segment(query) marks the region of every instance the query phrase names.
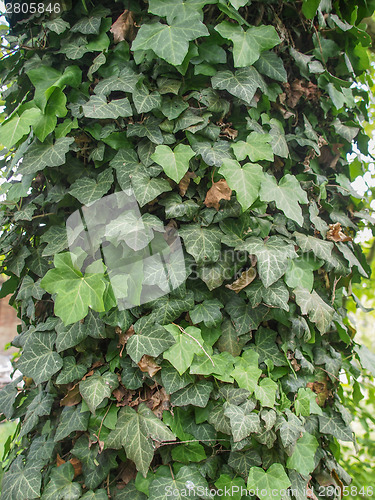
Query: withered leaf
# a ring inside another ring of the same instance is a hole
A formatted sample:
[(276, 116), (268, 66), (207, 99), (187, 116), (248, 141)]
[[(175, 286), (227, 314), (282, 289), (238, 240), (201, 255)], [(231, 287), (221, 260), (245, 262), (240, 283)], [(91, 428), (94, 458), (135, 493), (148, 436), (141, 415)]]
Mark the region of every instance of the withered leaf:
[(110, 30), (114, 37), (114, 42), (117, 43), (126, 40), (130, 42), (134, 40), (136, 36), (136, 29), (132, 11), (125, 10), (112, 25)]
[(147, 372), (152, 378), (161, 368), (154, 360), (154, 358), (148, 355), (143, 355), (141, 359), (138, 364), (139, 367), (142, 372)]
[(75, 384), (67, 393), (64, 397), (60, 402), (60, 406), (73, 406), (78, 405), (82, 398), (81, 395), (79, 391), (79, 385)]
[(220, 200), (224, 199), (229, 201), (231, 198), (232, 191), (228, 185), (226, 179), (220, 179), (218, 182), (214, 182), (211, 187), (207, 193), (205, 198), (204, 203), (207, 207), (213, 207), (218, 211), (220, 207)]
[(185, 195), (190, 184), (190, 181), (191, 179), (196, 177), (196, 174), (193, 172), (187, 172), (180, 181), (178, 185), (179, 188), (179, 192), (181, 196), (185, 196)]
[(254, 268), (250, 266), (250, 268), (242, 272), (241, 276), (231, 284), (227, 284), (226, 287), (238, 293), (247, 286), (254, 280), (256, 276), (256, 272)]
[(352, 238), (344, 233), (342, 230), (341, 224), (338, 221), (337, 223), (329, 225), (329, 229), (327, 233), (327, 239), (336, 242), (345, 242), (352, 241)]

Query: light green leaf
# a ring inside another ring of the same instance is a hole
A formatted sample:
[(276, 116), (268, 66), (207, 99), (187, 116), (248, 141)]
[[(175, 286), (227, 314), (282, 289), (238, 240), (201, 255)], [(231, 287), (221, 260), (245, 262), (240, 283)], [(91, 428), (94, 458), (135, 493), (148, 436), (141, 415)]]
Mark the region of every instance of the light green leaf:
[(75, 431), (85, 431), (87, 430), (90, 414), (90, 412), (81, 412), (81, 405), (77, 406), (68, 406), (64, 407), (60, 417), (59, 423), (56, 429), (56, 433), (54, 439), (56, 441), (61, 441), (70, 434)]
[(243, 408), (232, 404), (224, 403), (224, 412), (225, 416), (229, 418), (234, 442), (238, 442), (245, 438), (253, 433), (257, 433), (261, 431), (260, 420), (259, 415), (255, 413), (246, 414)]
[(84, 116), (88, 118), (103, 119), (116, 119), (121, 116), (122, 117), (127, 117), (132, 116), (133, 112), (129, 100), (126, 98), (115, 100), (108, 102), (106, 98), (102, 95), (92, 95), (87, 103), (82, 106), (83, 110)]
[(320, 260), (313, 259), (310, 255), (303, 255), (289, 262), (289, 266), (285, 274), (285, 282), (290, 288), (294, 288), (299, 287), (305, 288), (311, 291), (313, 287), (314, 279), (314, 275), (313, 271), (317, 270), (322, 266), (323, 262)]
[(182, 64), (188, 52), (189, 46), (189, 42), (200, 37), (208, 36), (209, 33), (205, 25), (195, 15), (190, 18), (188, 17), (175, 20), (169, 25), (159, 23), (147, 24), (142, 24), (136, 38), (132, 44), (132, 51), (145, 50), (153, 50), (157, 56), (165, 60), (174, 66), (177, 66)]
[(354, 349), (358, 355), (361, 363), (363, 367), (364, 368), (370, 372), (374, 377), (375, 375), (375, 354), (369, 350), (366, 346), (362, 345), (356, 345)]
[(249, 254), (256, 255), (258, 260), (257, 265), (258, 272), (263, 284), (266, 288), (273, 284), (284, 275), (288, 267), (290, 259), (294, 259), (297, 255), (292, 244), (286, 241), (282, 238), (278, 236), (271, 236), (267, 241), (263, 241), (261, 238), (251, 237), (245, 240), (244, 243), (237, 247), (238, 250), (246, 250)]
[(246, 350), (241, 357), (236, 359), (235, 365), (235, 369), (231, 372), (231, 376), (235, 379), (239, 387), (245, 389), (249, 391), (250, 395), (254, 392), (256, 386), (259, 378), (262, 372), (258, 367), (258, 354), (252, 350)]
[(346, 424), (341, 416), (338, 412), (332, 412), (331, 416), (325, 415), (319, 416), (319, 429), (321, 433), (326, 434), (333, 435), (337, 439), (341, 441), (353, 441), (353, 432), (351, 428)]
[(102, 402), (105, 398), (109, 398), (118, 385), (118, 380), (116, 375), (110, 372), (103, 375), (95, 374), (87, 378), (79, 383), (79, 387), (80, 393), (90, 410), (94, 415), (96, 409)]
[(213, 88), (227, 91), (233, 95), (241, 99), (250, 105), (253, 98), (258, 88), (264, 89), (265, 84), (262, 78), (255, 68), (251, 66), (246, 68), (240, 68), (233, 73), (229, 70), (219, 71), (216, 75), (212, 77), (212, 84)]
[(273, 52), (266, 52), (261, 55), (259, 59), (255, 64), (256, 69), (261, 73), (269, 77), (274, 80), (283, 82), (287, 82), (287, 74), (285, 69), (283, 63), (282, 59)]
[(195, 153), (189, 146), (180, 144), (173, 150), (168, 146), (164, 145), (157, 146), (155, 152), (151, 157), (157, 164), (161, 165), (166, 174), (177, 183), (179, 182), (188, 170), (190, 160), (194, 157)]
[(35, 107), (25, 110), (21, 115), (15, 114), (8, 120), (2, 123), (0, 128), (1, 140), (2, 145), (9, 149), (21, 139), (24, 135), (29, 134), (30, 130), (30, 126), (38, 122), (41, 116), (41, 112), (40, 109)]
[(54, 144), (50, 141), (45, 141), (43, 144), (38, 141), (33, 143), (26, 153), (21, 164), (18, 168), (18, 172), (24, 175), (28, 174), (32, 174), (47, 167), (56, 167), (64, 164), (66, 155), (68, 153), (70, 146), (74, 141), (74, 137), (65, 137), (57, 139)]
[(291, 484), (283, 466), (278, 463), (274, 463), (265, 471), (259, 467), (251, 467), (248, 479), (247, 486), (248, 490), (257, 490), (260, 500), (269, 500), (269, 492), (276, 490), (272, 493), (272, 499), (281, 500), (281, 496), (280, 491), (288, 488)]
[(270, 143), (272, 139), (269, 134), (264, 134), (253, 132), (247, 137), (246, 143), (245, 141), (239, 141), (233, 144), (232, 148), (236, 157), (238, 161), (242, 161), (248, 156), (251, 162), (256, 162), (262, 160), (273, 161), (274, 155)]
[(81, 498), (81, 485), (77, 482), (73, 482), (74, 476), (74, 469), (72, 464), (68, 461), (59, 466), (52, 469), (50, 479), (41, 497), (44, 500), (75, 500)]
[(294, 407), (297, 416), (301, 415), (307, 417), (312, 414), (323, 415), (322, 410), (316, 401), (317, 395), (309, 388), (300, 388), (298, 391), (298, 395), (294, 403)]
[(97, 179), (92, 179), (88, 177), (83, 177), (76, 180), (72, 185), (68, 192), (83, 204), (88, 206), (104, 196), (109, 190), (114, 180), (111, 169), (107, 169), (98, 175)]
[(131, 336), (128, 341), (126, 347), (127, 352), (134, 362), (138, 363), (144, 354), (155, 357), (170, 348), (174, 343), (174, 336), (164, 327), (155, 324), (153, 325), (148, 325), (140, 329), (135, 327), (137, 333)]
[(170, 334), (172, 334), (175, 340), (175, 344), (162, 354), (165, 360), (166, 359), (176, 368), (180, 375), (182, 375), (192, 363), (195, 354), (203, 354), (202, 348), (204, 341), (201, 335), (200, 329), (190, 326), (183, 330), (187, 333), (183, 333), (176, 325), (169, 325), (164, 327)]
[(58, 371), (63, 367), (63, 361), (57, 352), (54, 351), (54, 346), (56, 339), (56, 334), (49, 332), (33, 332), (27, 339), (20, 358), (17, 364), (17, 367), (25, 376), (30, 377), (34, 380), (37, 385), (48, 380)]
[(189, 312), (192, 322), (195, 324), (203, 322), (208, 327), (214, 326), (222, 320), (222, 315), (220, 309), (224, 306), (216, 299), (212, 299), (210, 300), (206, 300), (201, 303), (196, 305), (193, 310)]
[(40, 462), (23, 464), (23, 456), (20, 454), (12, 464), (10, 470), (5, 473), (2, 483), (2, 500), (13, 500), (23, 498), (30, 500), (40, 498), (40, 491), (42, 478)]
[(236, 191), (237, 198), (242, 207), (243, 211), (247, 210), (255, 201), (258, 196), (261, 183), (264, 177), (264, 174), (261, 166), (257, 164), (246, 163), (242, 168), (236, 160), (224, 159), (219, 171), (220, 174), (224, 176), (230, 188)]
[(260, 200), (268, 202), (275, 202), (278, 209), (282, 210), (287, 218), (294, 220), (302, 227), (304, 221), (301, 208), (298, 203), (307, 204), (308, 200), (306, 192), (302, 189), (298, 180), (292, 175), (288, 174), (282, 177), (278, 185), (274, 176), (266, 174), (262, 182), (260, 192)]
[(77, 322), (87, 315), (89, 307), (99, 312), (104, 312), (103, 296), (106, 286), (103, 273), (94, 272), (90, 272), (90, 265), (84, 275), (78, 270), (73, 265), (70, 252), (55, 255), (54, 263), (55, 268), (48, 271), (42, 280), (41, 285), (46, 291), (52, 294), (56, 293), (55, 306), (55, 314), (61, 318), (65, 325)]
[(276, 393), (278, 386), (274, 381), (269, 378), (265, 378), (260, 381), (258, 386), (256, 386), (254, 392), (256, 399), (258, 399), (263, 407), (268, 407), (273, 408), (275, 404)]
[(231, 4), (234, 8), (238, 10), (240, 8), (244, 6), (248, 3), (248, 0), (229, 0)]
[(224, 20), (223, 22), (216, 26), (215, 29), (223, 38), (230, 39), (233, 43), (233, 47), (234, 67), (247, 67), (252, 65), (259, 59), (261, 52), (272, 48), (281, 41), (274, 27), (272, 26), (263, 26), (251, 27), (244, 31), (242, 27)]
[(319, 444), (316, 438), (312, 435), (306, 432), (297, 442), (292, 455), (287, 459), (287, 467), (290, 469), (294, 469), (301, 474), (308, 477), (315, 468), (315, 463), (314, 456)]
[(322, 0), (303, 0), (302, 7), (302, 11), (303, 13), (307, 19), (313, 19), (315, 16), (321, 1)]
[(191, 405), (203, 408), (207, 407), (208, 400), (213, 388), (212, 382), (205, 380), (201, 380), (177, 391), (171, 395), (171, 403), (175, 406), (184, 406)]
[(295, 237), (297, 244), (301, 249), (302, 252), (307, 252), (311, 251), (317, 258), (326, 261), (330, 261), (332, 252), (334, 245), (332, 242), (323, 240), (313, 236), (306, 236), (305, 234), (294, 232), (293, 235)]
[(307, 315), (312, 322), (316, 324), (317, 327), (322, 334), (326, 333), (333, 317), (334, 309), (325, 302), (314, 289), (311, 294), (309, 290), (299, 287), (294, 290), (297, 304), (300, 306), (302, 314)]
[(219, 259), (221, 246), (221, 232), (217, 227), (209, 228), (201, 227), (200, 224), (191, 224), (180, 227), (179, 233), (183, 240), (187, 252), (193, 256), (198, 265), (201, 265), (206, 263), (215, 262)]
[(119, 412), (116, 427), (109, 435), (106, 442), (106, 447), (118, 449), (124, 446), (127, 457), (134, 462), (138, 470), (146, 477), (149, 467), (154, 455), (154, 449), (151, 438), (159, 442), (168, 441), (175, 441), (176, 437), (151, 411), (144, 403), (141, 403), (136, 412), (133, 408), (126, 406), (121, 408)]

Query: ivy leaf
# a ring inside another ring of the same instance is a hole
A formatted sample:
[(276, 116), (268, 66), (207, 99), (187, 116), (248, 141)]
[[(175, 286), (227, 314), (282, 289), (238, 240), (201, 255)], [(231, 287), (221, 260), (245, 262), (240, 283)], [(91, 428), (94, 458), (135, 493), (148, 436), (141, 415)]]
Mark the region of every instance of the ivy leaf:
[(283, 158), (288, 158), (289, 154), (289, 151), (285, 136), (285, 132), (283, 126), (279, 120), (272, 118), (269, 122), (271, 127), (269, 133), (273, 139), (271, 144), (273, 149), (274, 154)]
[(375, 376), (375, 354), (369, 350), (366, 346), (362, 345), (358, 346), (355, 346), (354, 351), (355, 349), (355, 351), (359, 357), (362, 367), (367, 370), (374, 376)]
[(40, 241), (42, 243), (47, 243), (46, 247), (43, 249), (42, 256), (49, 256), (54, 255), (61, 252), (66, 249), (68, 245), (67, 236), (67, 231), (66, 227), (62, 226), (52, 226), (41, 236)]
[(4, 500), (13, 500), (17, 498), (26, 498), (32, 500), (40, 497), (40, 491), (42, 478), (40, 462), (23, 464), (23, 455), (19, 455), (12, 464), (10, 470), (5, 473), (2, 483), (2, 496)]
[(191, 159), (195, 155), (194, 151), (189, 146), (180, 144), (173, 150), (168, 146), (164, 145), (157, 146), (155, 152), (151, 157), (157, 164), (161, 165), (166, 174), (177, 183), (181, 180), (186, 173), (189, 167), (189, 163)]
[(75, 358), (72, 356), (66, 356), (63, 360), (63, 367), (56, 380), (56, 384), (67, 384), (76, 380), (80, 380), (84, 376), (87, 371), (87, 367), (82, 364), (76, 364)]
[(200, 224), (191, 224), (180, 227), (179, 234), (182, 238), (187, 252), (193, 256), (198, 265), (201, 265), (206, 263), (215, 262), (219, 259), (221, 246), (221, 232), (217, 227), (209, 228), (201, 227)]
[(28, 174), (32, 174), (47, 167), (54, 167), (59, 166), (65, 163), (65, 157), (71, 145), (74, 141), (74, 137), (62, 137), (53, 142), (48, 140), (42, 143), (38, 141), (34, 142), (27, 151), (21, 164), (18, 169), (18, 173), (25, 175)]
[(66, 29), (70, 28), (70, 24), (62, 19), (63, 18), (59, 17), (58, 18), (48, 21), (43, 25), (49, 30), (53, 31), (59, 35), (63, 33)]
[(273, 408), (275, 404), (276, 393), (278, 386), (274, 381), (269, 378), (265, 378), (260, 381), (259, 385), (255, 387), (254, 395), (260, 402), (263, 407), (268, 407)]
[(111, 101), (107, 104), (107, 99), (102, 95), (92, 95), (87, 103), (82, 106), (83, 111), (85, 118), (106, 119), (116, 119), (121, 116), (122, 117), (129, 117), (133, 115), (133, 112), (129, 100), (126, 98)]
[(212, 166), (220, 167), (225, 159), (230, 159), (232, 156), (230, 152), (230, 143), (227, 141), (219, 140), (213, 143), (213, 144), (206, 140), (202, 140), (194, 135), (189, 133), (188, 138), (192, 148), (197, 155), (201, 155), (202, 159), (207, 165)]
[(144, 403), (141, 403), (136, 411), (132, 408), (127, 406), (120, 409), (115, 430), (110, 433), (106, 441), (106, 447), (118, 449), (124, 446), (127, 457), (134, 462), (138, 470), (146, 477), (149, 467), (154, 455), (154, 448), (152, 444), (151, 438), (159, 442), (168, 441), (175, 441), (176, 437), (151, 411)]
[(314, 276), (313, 271), (319, 269), (322, 265), (322, 261), (311, 258), (309, 255), (302, 255), (302, 256), (289, 262), (289, 266), (285, 274), (284, 280), (289, 287), (292, 288), (300, 287), (308, 289), (311, 293), (313, 286), (314, 280)]
[[(194, 377), (186, 372), (181, 375), (168, 363), (162, 365), (161, 376), (162, 382), (165, 389), (168, 394), (172, 394), (177, 391), (181, 389), (194, 382)], [(1, 398), (1, 391), (0, 396)]]
[(174, 343), (174, 337), (166, 328), (156, 324), (152, 325), (148, 325), (142, 328), (135, 327), (137, 333), (131, 336), (127, 343), (126, 348), (127, 352), (134, 362), (138, 363), (144, 354), (155, 357), (170, 348)]
[(250, 471), (247, 484), (247, 488), (250, 490), (256, 490), (260, 500), (268, 500), (270, 491), (275, 490), (272, 492), (277, 494), (272, 496), (276, 500), (281, 500), (280, 490), (286, 490), (291, 484), (283, 466), (278, 463), (274, 463), (265, 471), (259, 467), (254, 467), (250, 468)]
[(244, 141), (239, 141), (233, 144), (232, 148), (236, 157), (238, 161), (242, 161), (248, 156), (251, 162), (256, 162), (262, 160), (273, 161), (274, 157), (273, 151), (270, 143), (272, 139), (269, 134), (263, 134), (256, 132), (252, 132), (247, 138), (246, 142)]
[(9, 419), (13, 416), (14, 410), (14, 405), (17, 395), (18, 395), (17, 384), (19, 384), (23, 377), (19, 377), (11, 382), (5, 385), (0, 391), (0, 413), (4, 414), (7, 419)]
[(63, 361), (57, 352), (54, 351), (54, 347), (57, 335), (50, 332), (33, 332), (27, 339), (20, 358), (17, 364), (18, 369), (26, 376), (32, 378), (37, 385), (48, 380), (58, 371), (63, 367)]
[(52, 469), (50, 479), (43, 493), (43, 499), (50, 500), (66, 500), (64, 499), (75, 500), (81, 498), (81, 485), (77, 482), (73, 482), (74, 476), (74, 469), (72, 464), (69, 461), (59, 466)]
[(264, 175), (262, 167), (258, 164), (247, 163), (242, 168), (236, 160), (228, 159), (224, 159), (221, 167), (219, 173), (224, 176), (230, 188), (236, 191), (237, 198), (242, 207), (243, 211), (246, 211), (255, 201), (259, 195), (259, 191)]
[(308, 236), (302, 233), (294, 232), (293, 235), (295, 238), (298, 246), (301, 248), (302, 252), (307, 252), (311, 251), (317, 258), (326, 261), (330, 261), (331, 257), (332, 250), (334, 246), (333, 242), (326, 241), (313, 236)]
[(41, 112), (40, 109), (35, 107), (25, 110), (21, 115), (15, 114), (8, 120), (2, 123), (0, 128), (1, 138), (1, 144), (9, 149), (21, 139), (26, 135), (29, 134), (31, 125), (37, 123), (41, 116)]
[[(194, 485), (194, 491), (205, 491), (208, 487), (208, 483), (197, 468), (191, 465), (181, 467), (176, 475), (172, 476), (168, 474), (158, 477), (155, 475), (149, 487), (149, 498), (156, 500), (165, 500), (167, 497), (166, 492), (172, 491), (177, 494), (174, 496), (175, 500), (185, 500), (187, 491), (190, 493), (190, 491), (186, 485)], [(198, 496), (189, 495), (193, 498)]]
[(201, 335), (200, 329), (190, 326), (186, 328), (183, 333), (176, 325), (170, 325), (163, 327), (175, 338), (175, 344), (163, 353), (163, 357), (169, 361), (176, 369), (181, 376), (185, 372), (192, 362), (195, 354), (202, 354), (202, 348), (204, 341)]
[[(81, 498), (81, 500), (107, 500), (108, 496), (108, 494), (106, 490), (102, 489), (94, 491), (91, 490), (85, 493)], [(137, 499), (136, 494), (134, 497), (135, 500), (139, 500), (141, 499)], [(141, 495), (140, 491), (139, 494)]]
[(319, 416), (319, 429), (321, 433), (333, 435), (333, 436), (342, 441), (353, 441), (353, 432), (351, 428), (344, 421), (340, 414), (334, 411), (331, 416), (325, 415)]
[(220, 71), (212, 78), (212, 85), (214, 89), (226, 90), (231, 94), (241, 99), (250, 105), (253, 98), (258, 88), (264, 88), (265, 86), (264, 81), (254, 67), (250, 66), (250, 67), (238, 69), (233, 74), (230, 70)]
[(263, 285), (267, 288), (281, 278), (285, 273), (288, 267), (290, 259), (294, 259), (297, 255), (292, 244), (286, 241), (282, 238), (278, 236), (271, 236), (267, 241), (263, 241), (261, 238), (251, 237), (245, 240), (242, 244), (237, 247), (237, 250), (246, 250), (249, 254), (256, 255), (258, 260), (257, 265), (258, 272)]
[(177, 66), (182, 64), (188, 52), (189, 46), (189, 42), (200, 37), (208, 36), (209, 33), (206, 27), (195, 15), (191, 17), (181, 18), (175, 20), (169, 25), (162, 24), (158, 22), (151, 24), (143, 24), (138, 32), (137, 36), (132, 44), (132, 50), (134, 51), (151, 49), (156, 55), (165, 60), (174, 66)]
[(178, 391), (171, 395), (171, 403), (175, 406), (181, 406), (192, 405), (203, 408), (207, 407), (208, 400), (213, 388), (212, 382), (205, 380), (200, 381), (192, 384)]
[(307, 204), (308, 200), (306, 192), (301, 187), (295, 176), (288, 174), (283, 177), (278, 184), (274, 176), (266, 174), (263, 179), (260, 191), (260, 199), (263, 201), (270, 202), (275, 201), (277, 208), (283, 211), (286, 217), (295, 221), (302, 227), (304, 221), (301, 208), (298, 203)]
[(284, 447), (294, 447), (296, 442), (300, 438), (302, 433), (304, 432), (304, 428), (302, 424), (300, 419), (289, 410), (285, 411), (287, 419), (283, 418), (281, 422), (278, 426), (280, 433), (281, 440)]
[(133, 101), (138, 113), (146, 113), (156, 108), (160, 108), (162, 100), (161, 95), (156, 91), (150, 93), (145, 85), (141, 83), (141, 85), (135, 87), (133, 94)]
[(272, 26), (265, 26), (251, 27), (244, 31), (242, 27), (224, 20), (223, 22), (216, 26), (215, 29), (223, 38), (230, 39), (233, 43), (233, 47), (234, 67), (246, 67), (251, 66), (259, 59), (261, 52), (272, 48), (281, 41), (274, 27)]
[(229, 418), (233, 436), (234, 442), (238, 442), (248, 436), (252, 433), (257, 433), (261, 431), (259, 414), (254, 413), (246, 414), (243, 408), (236, 406), (232, 404), (224, 403), (224, 412), (225, 416)]
[(93, 414), (95, 414), (95, 410), (102, 402), (105, 398), (109, 398), (112, 394), (113, 390), (117, 388), (118, 384), (117, 376), (110, 372), (103, 375), (95, 374), (87, 378), (79, 383), (79, 390), (82, 397)]
[(297, 442), (292, 455), (288, 457), (287, 462), (287, 467), (290, 469), (294, 469), (301, 474), (308, 477), (315, 468), (315, 463), (314, 456), (319, 444), (316, 438), (312, 435), (306, 432)]
[(276, 343), (276, 338), (277, 334), (275, 331), (268, 328), (260, 327), (257, 331), (255, 335), (255, 344), (250, 348), (253, 350), (259, 355), (259, 363), (266, 362), (269, 360), (276, 366), (285, 366), (287, 363), (285, 357), (281, 352), (278, 347)]
[(103, 295), (105, 291), (106, 286), (103, 273), (91, 272), (91, 264), (87, 269), (85, 275), (75, 268), (72, 262), (70, 252), (55, 255), (54, 263), (55, 268), (48, 271), (42, 280), (41, 285), (48, 293), (57, 294), (55, 302), (55, 314), (61, 318), (65, 325), (68, 325), (79, 321), (87, 315), (89, 307), (99, 312), (104, 311)]
[(193, 310), (189, 312), (191, 320), (195, 324), (203, 322), (208, 327), (214, 326), (222, 320), (222, 315), (220, 310), (223, 306), (216, 298), (211, 300), (206, 300), (201, 303), (196, 305)]
[(301, 387), (298, 391), (298, 395), (294, 403), (294, 407), (295, 409), (296, 415), (308, 416), (312, 414), (323, 415), (322, 410), (316, 401), (316, 394), (309, 388), (305, 389)]
[(262, 301), (266, 304), (273, 307), (279, 307), (289, 312), (289, 307), (288, 303), (289, 299), (289, 292), (288, 290), (281, 280), (280, 280), (266, 288), (259, 282), (254, 283), (251, 285), (245, 288), (245, 292), (247, 295), (251, 304), (254, 308), (258, 306)]
[(72, 33), (79, 32), (85, 34), (99, 34), (100, 24), (101, 26), (102, 15), (106, 13), (101, 13), (97, 15), (94, 13), (88, 17), (83, 17), (72, 26), (71, 29)]
[(155, 199), (161, 194), (172, 190), (171, 186), (166, 179), (155, 178), (151, 178), (146, 174), (139, 172), (132, 176), (131, 183), (134, 190), (134, 194), (140, 206), (142, 207)]
[(246, 350), (241, 357), (236, 359), (235, 365), (235, 369), (231, 372), (231, 376), (235, 379), (239, 387), (248, 390), (251, 395), (254, 391), (257, 385), (258, 380), (262, 372), (258, 367), (258, 354), (252, 350)]
[(56, 348), (57, 352), (61, 352), (77, 345), (88, 336), (87, 328), (85, 324), (80, 321), (74, 323), (67, 326), (66, 327), (62, 321), (56, 325), (57, 338), (56, 341)]
[(255, 64), (256, 69), (262, 74), (263, 74), (274, 80), (282, 82), (287, 82), (287, 74), (281, 58), (277, 56), (274, 52), (266, 52), (261, 55), (259, 59)]
[(299, 287), (297, 287), (294, 291), (296, 298), (296, 303), (300, 306), (302, 314), (308, 315), (310, 320), (314, 323), (322, 334), (326, 333), (333, 317), (334, 309), (325, 302), (314, 289), (311, 294), (309, 290)]
[(70, 434), (75, 431), (85, 431), (87, 430), (90, 414), (90, 412), (82, 412), (81, 409), (82, 405), (77, 406), (71, 406), (73, 407), (65, 406), (61, 414), (59, 423), (57, 427), (56, 432), (54, 439), (56, 441), (61, 441)]
[(96, 180), (88, 177), (83, 177), (76, 180), (72, 185), (68, 192), (83, 204), (88, 206), (103, 197), (109, 190), (114, 180), (111, 169), (106, 169), (100, 174), (98, 176)]
[[(245, 491), (246, 487), (245, 482), (241, 477), (236, 477), (232, 478), (229, 474), (221, 474), (218, 480), (214, 483), (216, 487), (220, 490), (226, 491), (230, 491), (232, 500), (241, 500), (242, 496), (241, 491)], [(233, 4), (234, 3), (238, 0), (234, 0)]]

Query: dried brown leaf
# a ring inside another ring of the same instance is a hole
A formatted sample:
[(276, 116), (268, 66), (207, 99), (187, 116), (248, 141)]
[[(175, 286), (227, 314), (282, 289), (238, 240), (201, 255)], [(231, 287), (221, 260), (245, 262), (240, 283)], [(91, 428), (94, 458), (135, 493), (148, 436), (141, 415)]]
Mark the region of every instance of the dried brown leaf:
[(154, 361), (154, 358), (148, 355), (143, 355), (141, 359), (138, 364), (139, 367), (142, 372), (146, 372), (147, 373), (152, 377), (162, 368)]
[(338, 221), (337, 223), (329, 225), (329, 229), (327, 233), (327, 239), (336, 242), (345, 242), (352, 241), (352, 238), (344, 233), (342, 230), (341, 224)]
[(256, 272), (254, 268), (250, 266), (250, 268), (242, 272), (241, 276), (231, 284), (227, 284), (226, 287), (238, 293), (243, 289), (249, 285), (255, 278), (256, 276)]
[(114, 37), (114, 42), (118, 43), (125, 40), (131, 42), (135, 39), (136, 35), (136, 29), (132, 11), (125, 10), (112, 25), (110, 30)]
[(82, 399), (79, 390), (79, 386), (80, 385), (76, 384), (69, 389), (67, 393), (64, 397), (60, 402), (60, 406), (74, 406), (80, 403), (81, 399)]
[(180, 181), (178, 185), (179, 188), (179, 192), (181, 196), (185, 196), (185, 195), (190, 184), (190, 181), (191, 179), (196, 177), (196, 174), (193, 172), (187, 172)]
[(211, 187), (208, 191), (205, 198), (204, 203), (207, 207), (213, 207), (218, 211), (220, 207), (220, 201), (224, 199), (229, 201), (231, 198), (232, 191), (228, 185), (226, 179), (221, 179), (217, 182), (214, 182)]

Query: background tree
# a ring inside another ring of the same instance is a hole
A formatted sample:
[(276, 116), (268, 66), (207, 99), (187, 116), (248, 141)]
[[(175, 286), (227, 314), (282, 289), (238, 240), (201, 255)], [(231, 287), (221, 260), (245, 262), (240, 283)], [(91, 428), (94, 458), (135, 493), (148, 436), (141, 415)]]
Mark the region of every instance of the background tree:
[[(1, 498), (166, 498), (171, 489), (201, 488), (246, 487), (257, 490), (259, 499), (268, 498), (270, 490), (292, 487), (296, 500), (305, 499), (307, 486), (317, 498), (337, 498), (350, 492), (350, 475), (339, 465), (340, 441), (353, 442), (350, 411), (338, 376), (345, 373), (359, 402), (359, 362), (373, 370), (374, 356), (354, 340), (355, 331), (345, 312), (353, 286), (371, 271), (354, 237), (358, 229), (373, 222), (350, 182), (365, 169), (360, 160), (347, 164), (353, 142), (366, 155), (369, 141), (360, 124), (367, 114), (367, 51), (370, 39), (360, 22), (373, 13), (368, 2), (250, 2), (243, 0), (85, 2), (50, 4), (17, 22), (6, 39), (9, 45), (1, 63), (5, 121), (0, 125), (4, 177), (0, 252), (5, 255), (1, 270), (11, 277), (0, 292), (11, 293), (23, 323), (13, 343), (22, 350), (14, 364), (23, 374), (0, 393), (0, 408), (5, 418), (21, 419), (15, 438), (8, 444)], [(146, 258), (149, 249), (165, 251), (169, 274)], [(187, 279), (180, 258), (175, 263), (175, 227), (183, 240)], [(114, 212), (101, 210), (110, 198), (117, 203)], [(141, 213), (127, 205), (133, 192)], [(117, 264), (116, 272), (104, 263), (109, 254)], [(93, 240), (85, 240), (85, 229), (95, 228)], [(366, 483), (362, 494), (372, 495)], [(209, 498), (206, 490), (195, 497)]]

